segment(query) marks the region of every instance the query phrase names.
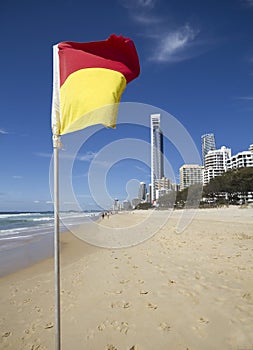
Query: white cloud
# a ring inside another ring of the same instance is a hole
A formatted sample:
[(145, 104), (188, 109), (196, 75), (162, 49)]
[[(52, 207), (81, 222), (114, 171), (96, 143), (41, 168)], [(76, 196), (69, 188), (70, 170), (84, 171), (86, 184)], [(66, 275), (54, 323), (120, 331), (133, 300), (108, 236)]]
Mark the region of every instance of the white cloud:
[(154, 52), (151, 58), (152, 61), (163, 62), (177, 62), (185, 60), (196, 55), (196, 53), (192, 50), (194, 46), (196, 46), (195, 40), (200, 31), (195, 30), (188, 25), (185, 26), (175, 31), (162, 35), (158, 38), (158, 42)]
[(53, 153), (38, 152), (35, 152), (37, 153), (33, 153), (37, 156), (47, 158), (52, 158), (53, 154)]
[(128, 9), (135, 8), (150, 9), (154, 8), (157, 2), (157, 0), (120, 0), (120, 3), (126, 8), (130, 8)]
[(84, 155), (79, 155), (77, 158), (78, 160), (83, 161), (90, 161), (94, 159), (97, 153), (93, 152), (88, 152)]
[(12, 178), (15, 179), (22, 179), (23, 177), (19, 175), (13, 175)]
[(132, 19), (136, 22), (143, 25), (147, 25), (160, 23), (164, 20), (162, 18), (157, 16), (144, 14), (145, 13), (140, 14), (142, 13), (136, 14), (137, 13), (133, 14)]
[(236, 98), (238, 99), (248, 101), (253, 101), (253, 96), (243, 96), (241, 97)]
[(141, 171), (146, 174), (149, 174), (150, 171), (147, 169), (137, 165), (135, 167), (136, 169)]
[(7, 134), (9, 133), (5, 130), (4, 129), (0, 129), (0, 134)]
[(137, 2), (139, 6), (144, 7), (153, 8), (155, 5), (157, 1), (155, 0), (139, 0), (135, 1)]
[[(90, 152), (90, 151), (83, 155), (76, 155), (72, 154), (64, 153), (64, 149), (63, 152), (60, 153), (60, 159), (73, 159), (81, 161), (85, 161), (89, 162), (94, 159), (97, 153), (93, 152)], [(52, 158), (53, 154), (54, 153), (36, 152), (35, 155), (41, 157), (48, 158)]]

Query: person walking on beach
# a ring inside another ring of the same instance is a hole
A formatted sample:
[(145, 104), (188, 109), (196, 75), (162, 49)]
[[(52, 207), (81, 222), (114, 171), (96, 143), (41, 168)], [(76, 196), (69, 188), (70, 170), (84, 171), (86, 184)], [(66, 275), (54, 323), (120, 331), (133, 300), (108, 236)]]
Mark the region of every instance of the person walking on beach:
[(102, 219), (104, 219), (105, 214), (103, 212), (101, 216), (102, 216)]

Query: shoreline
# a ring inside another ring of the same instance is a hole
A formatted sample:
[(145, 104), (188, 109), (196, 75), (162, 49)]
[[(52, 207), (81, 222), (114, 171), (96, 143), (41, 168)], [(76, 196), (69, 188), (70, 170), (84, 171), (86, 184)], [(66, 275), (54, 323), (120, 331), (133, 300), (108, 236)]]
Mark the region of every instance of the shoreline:
[[(93, 246), (81, 241), (69, 232), (61, 236), (61, 301), (62, 323), (62, 349), (67, 350), (71, 348), (129, 350), (134, 346), (141, 350), (166, 349), (169, 343), (173, 349), (181, 350), (190, 349), (198, 350), (220, 348), (227, 350), (251, 349), (253, 345), (252, 325), (253, 321), (253, 260), (252, 256), (253, 242), (253, 213), (252, 209), (224, 208), (198, 210), (184, 232), (177, 234), (175, 230), (182, 211), (173, 211), (168, 220), (155, 235), (141, 244), (127, 248), (115, 249), (105, 249)], [(2, 277), (0, 287), (1, 309), (0, 323), (2, 331), (0, 342), (0, 349), (52, 349), (54, 345), (54, 282), (53, 257), (22, 270)], [(138, 219), (143, 220), (146, 212), (136, 212), (130, 214), (116, 215), (102, 221), (100, 225), (115, 227), (122, 225), (129, 227)], [(154, 219), (160, 219), (167, 213), (155, 212)]]
[[(54, 252), (54, 228), (51, 226), (43, 225), (41, 226), (27, 227), (27, 231), (21, 227), (21, 233), (16, 233), (2, 236), (0, 256), (0, 277), (10, 274), (38, 263), (49, 258), (53, 258)], [(66, 235), (69, 231), (66, 225), (71, 225), (68, 227), (78, 227), (80, 224), (80, 217), (77, 217), (77, 223), (74, 224), (68, 220), (72, 218), (64, 218), (64, 220), (60, 220), (60, 237)], [(93, 223), (99, 220), (99, 216), (92, 216), (87, 219), (85, 217), (85, 224)], [(18, 227), (13, 229), (9, 231), (19, 231)]]
[[(3, 256), (6, 254), (6, 258), (9, 265), (6, 269), (3, 263), (0, 268), (0, 279), (11, 274), (16, 273), (44, 262), (52, 260), (50, 264), (53, 264), (53, 246), (54, 242), (53, 233), (40, 238), (34, 242), (22, 245), (23, 246), (3, 251), (2, 262), (4, 262)], [(240, 210), (247, 210), (249, 214), (248, 217), (252, 217), (253, 221), (253, 208), (249, 206), (247, 207), (231, 206), (229, 207), (214, 208), (180, 209), (176, 210), (170, 209), (156, 210), (157, 213), (169, 213), (170, 217), (172, 215), (181, 216), (186, 212), (196, 212), (200, 217), (202, 212), (205, 215), (211, 213), (215, 213), (215, 218), (217, 221), (217, 215), (232, 212), (237, 215), (232, 218), (236, 222), (240, 217)], [(73, 227), (74, 231), (77, 229), (76, 235), (66, 229), (60, 232), (60, 238), (61, 250), (65, 248), (66, 242), (71, 242), (72, 237), (72, 244), (79, 248), (78, 242), (83, 246), (88, 246), (84, 249), (93, 248), (101, 249), (99, 247), (78, 237), (79, 236), (78, 231), (83, 230), (86, 224)], [(151, 210), (136, 210), (134, 211), (123, 211), (116, 214), (123, 216), (136, 213), (135, 214), (143, 217), (148, 216)], [(113, 227), (106, 217), (103, 221), (100, 217), (96, 222), (99, 225)], [(8, 262), (15, 258), (19, 258), (19, 262)], [(222, 220), (226, 222), (226, 216), (222, 216)], [(127, 226), (127, 221), (123, 223), (122, 227)], [(190, 220), (194, 220), (194, 215), (190, 216)], [(36, 252), (32, 253), (31, 250), (35, 247)], [(212, 215), (208, 218), (212, 221)], [(187, 224), (191, 223), (186, 220)], [(227, 220), (231, 220), (230, 216)], [(179, 218), (177, 222), (181, 222)], [(39, 243), (43, 243), (41, 247)], [(77, 239), (76, 243), (73, 242)], [(19, 253), (20, 247), (21, 251)], [(67, 258), (64, 257), (63, 260)]]

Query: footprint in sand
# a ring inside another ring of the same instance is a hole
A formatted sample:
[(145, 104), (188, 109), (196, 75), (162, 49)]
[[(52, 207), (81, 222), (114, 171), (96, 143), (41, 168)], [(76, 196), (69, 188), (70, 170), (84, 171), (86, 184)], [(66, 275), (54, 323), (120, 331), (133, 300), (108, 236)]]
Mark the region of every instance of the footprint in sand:
[(169, 326), (169, 324), (165, 322), (164, 322), (160, 323), (160, 324), (158, 328), (162, 331), (165, 332), (169, 332), (171, 330), (171, 326)]
[(169, 286), (171, 284), (175, 284), (177, 282), (174, 280), (170, 279), (168, 282)]
[(202, 318), (204, 317), (200, 317), (199, 320), (200, 323), (204, 324), (208, 324), (209, 322), (209, 320), (207, 319)]
[(37, 312), (41, 312), (41, 308), (40, 307), (36, 305), (34, 308)]
[(131, 303), (129, 302), (123, 301), (119, 301), (121, 302), (113, 303), (111, 304), (111, 308), (122, 308), (127, 309), (131, 307)]
[(148, 303), (147, 307), (150, 309), (156, 310), (158, 307), (157, 305), (150, 303)]
[(101, 323), (101, 324), (97, 326), (97, 330), (101, 332), (102, 331), (109, 327), (113, 328), (115, 330), (119, 331), (120, 333), (127, 334), (129, 329), (129, 325), (128, 322), (122, 321), (123, 322), (119, 322), (115, 320), (111, 321), (107, 320)]
[(142, 295), (146, 295), (150, 292), (145, 290), (144, 290), (140, 290), (140, 294)]
[(115, 346), (111, 344), (107, 344), (106, 350), (118, 350)]
[(48, 322), (45, 326), (44, 328), (46, 329), (50, 329), (54, 327), (54, 323), (52, 322)]
[(31, 350), (39, 350), (40, 348), (40, 344), (38, 345), (33, 344), (31, 348)]
[(120, 283), (121, 284), (125, 284), (131, 281), (128, 279), (129, 280), (124, 279), (125, 280), (121, 280)]
[(245, 300), (248, 304), (253, 304), (253, 294), (249, 292), (247, 292), (243, 294), (242, 296), (243, 300), (244, 298)]
[(117, 290), (113, 291), (106, 291), (103, 293), (109, 295), (114, 294), (122, 294), (123, 292), (123, 290)]
[(23, 304), (30, 303), (32, 300), (29, 298), (28, 298), (24, 300), (23, 303)]
[(8, 332), (4, 332), (2, 335), (2, 338), (6, 338), (10, 336), (12, 334), (9, 330)]

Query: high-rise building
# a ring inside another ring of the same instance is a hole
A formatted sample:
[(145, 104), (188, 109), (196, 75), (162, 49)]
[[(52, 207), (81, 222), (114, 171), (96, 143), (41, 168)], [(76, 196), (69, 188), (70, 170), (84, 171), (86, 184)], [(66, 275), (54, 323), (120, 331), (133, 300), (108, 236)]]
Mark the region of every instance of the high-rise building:
[(160, 178), (162, 179), (157, 179), (155, 180), (156, 198), (157, 199), (164, 195), (169, 193), (172, 189), (171, 185), (171, 181), (167, 178), (165, 177)]
[(138, 198), (133, 198), (131, 202), (132, 206), (132, 208), (134, 208), (135, 209), (140, 202), (141, 204), (141, 200)]
[(212, 178), (222, 175), (226, 170), (227, 172), (227, 160), (232, 157), (231, 156), (231, 149), (227, 148), (223, 145), (221, 148), (217, 150), (213, 150), (209, 151), (205, 157), (205, 164), (204, 175), (203, 184), (205, 185), (209, 183)]
[(146, 199), (146, 192), (147, 194), (146, 184), (144, 182), (140, 182), (139, 190), (138, 195), (138, 199), (139, 197), (140, 201), (145, 201)]
[(131, 209), (131, 204), (128, 200), (124, 200), (122, 203), (122, 210), (127, 210)]
[(151, 200), (153, 203), (156, 199), (156, 196), (155, 181), (164, 177), (164, 169), (163, 146), (163, 135), (160, 126), (160, 114), (152, 114), (151, 117), (151, 181), (152, 187)]
[(243, 167), (253, 167), (253, 144), (250, 146), (248, 151), (243, 151), (238, 153), (227, 160), (227, 169), (235, 169)]
[(155, 182), (155, 186), (156, 190), (164, 189), (169, 190), (171, 190), (171, 183), (170, 179), (166, 178), (167, 177), (163, 177), (160, 179), (156, 179)]
[(180, 167), (180, 189), (181, 191), (190, 186), (196, 184), (202, 184), (203, 182), (203, 173), (204, 167), (200, 165), (192, 164), (184, 164), (184, 165)]
[(116, 198), (115, 197), (113, 205), (113, 209), (114, 211), (118, 211), (120, 208), (120, 204), (118, 199)]
[(209, 133), (201, 136), (202, 150), (202, 163), (205, 167), (205, 157), (210, 150), (214, 150), (216, 149), (215, 138), (213, 133)]

